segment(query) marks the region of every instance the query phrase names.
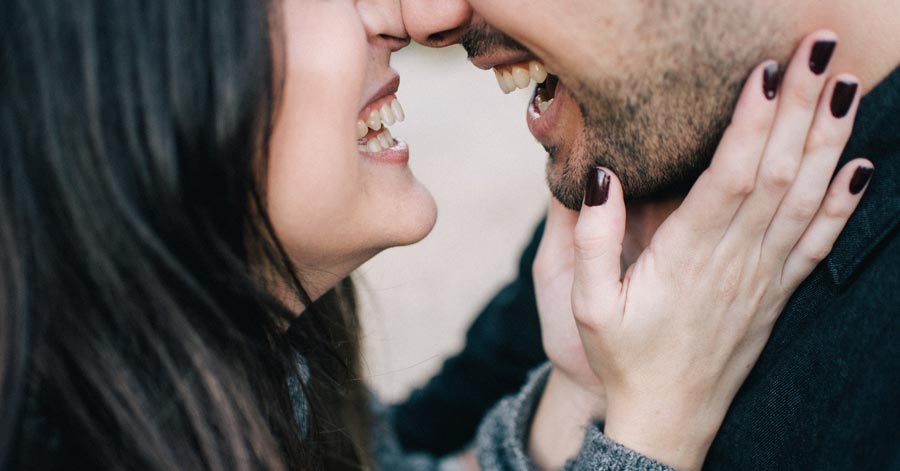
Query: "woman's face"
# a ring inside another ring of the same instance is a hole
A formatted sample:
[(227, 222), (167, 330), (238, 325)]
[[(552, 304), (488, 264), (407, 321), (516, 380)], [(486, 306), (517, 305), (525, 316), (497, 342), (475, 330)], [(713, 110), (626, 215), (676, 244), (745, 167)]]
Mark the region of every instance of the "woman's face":
[(313, 298), (318, 297), (367, 260), (385, 248), (417, 242), (431, 231), (437, 211), (430, 193), (415, 179), (407, 164), (409, 153), (405, 143), (393, 139), (386, 127), (403, 114), (395, 96), (400, 76), (389, 65), (391, 53), (409, 44), (397, 0), (282, 0), (286, 69), (277, 118), (271, 141), (266, 185), (267, 209), (278, 237), (297, 266), (301, 282)]

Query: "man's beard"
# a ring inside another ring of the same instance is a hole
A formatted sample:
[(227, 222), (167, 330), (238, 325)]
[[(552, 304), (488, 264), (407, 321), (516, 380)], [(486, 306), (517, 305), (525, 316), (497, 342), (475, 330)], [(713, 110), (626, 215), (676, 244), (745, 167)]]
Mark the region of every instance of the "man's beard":
[(608, 167), (620, 178), (626, 200), (651, 200), (685, 195), (703, 171), (708, 167), (731, 117), (745, 80), (756, 65), (769, 58), (787, 60), (794, 45), (780, 34), (779, 20), (755, 2), (709, 2), (705, 0), (687, 0), (655, 7), (647, 6), (643, 20), (635, 33), (643, 42), (625, 55), (616, 68), (595, 74), (587, 71), (567, 85), (583, 116), (584, 129), (576, 143), (563, 155), (549, 148), (548, 181), (552, 193), (570, 209), (580, 209), (589, 171), (596, 166)]
[[(563, 155), (558, 147), (547, 147), (550, 157), (547, 167), (548, 184), (555, 197), (571, 210), (581, 208), (586, 181), (591, 169), (598, 166), (609, 168), (620, 178), (626, 200), (660, 199), (685, 194), (708, 165), (728, 124), (748, 68), (724, 64), (716, 68), (710, 68), (702, 81), (679, 82), (680, 71), (648, 71), (647, 77), (595, 82), (589, 86), (575, 84), (569, 92), (578, 104), (583, 117), (584, 129)], [(667, 77), (658, 82), (654, 77)]]
[(485, 54), (496, 49), (502, 49), (516, 51), (529, 51), (516, 40), (483, 22), (478, 22), (472, 24), (460, 38), (460, 43), (467, 52), (469, 58)]
[[(756, 64), (770, 58), (787, 60), (794, 44), (777, 32), (785, 30), (771, 11), (754, 2), (710, 2), (706, 0), (684, 0), (677, 3), (665, 2), (645, 7), (642, 20), (631, 38), (621, 38), (623, 44), (613, 52), (623, 58), (602, 67), (586, 64), (571, 77), (561, 77), (583, 115), (584, 128), (575, 141), (563, 144), (567, 148), (547, 147), (550, 157), (547, 168), (548, 184), (554, 196), (571, 209), (580, 209), (589, 172), (596, 166), (608, 167), (619, 177), (627, 200), (656, 199), (685, 194), (708, 165), (729, 122), (743, 83)], [(499, 46), (516, 50), (525, 48), (508, 36), (482, 23), (469, 29), (461, 40), (470, 57)], [(592, 47), (589, 40), (584, 47)]]

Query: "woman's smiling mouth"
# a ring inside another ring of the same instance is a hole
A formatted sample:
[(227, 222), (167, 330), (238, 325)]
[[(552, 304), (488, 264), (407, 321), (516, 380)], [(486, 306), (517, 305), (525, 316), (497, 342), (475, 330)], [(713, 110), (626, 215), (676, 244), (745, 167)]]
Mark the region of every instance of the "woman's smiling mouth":
[(387, 127), (405, 121), (405, 114), (401, 105), (395, 95), (391, 94), (377, 100), (366, 107), (360, 115), (356, 125), (357, 148), (360, 152), (377, 153), (397, 146), (398, 142), (391, 134)]

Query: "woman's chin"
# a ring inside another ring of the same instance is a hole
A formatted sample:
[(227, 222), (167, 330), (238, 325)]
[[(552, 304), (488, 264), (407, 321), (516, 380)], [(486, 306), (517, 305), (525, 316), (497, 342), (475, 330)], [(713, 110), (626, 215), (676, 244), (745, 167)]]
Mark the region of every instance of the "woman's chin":
[(394, 239), (390, 246), (405, 246), (418, 243), (429, 235), (435, 226), (437, 218), (437, 209), (435, 201), (430, 192), (422, 184), (417, 184), (415, 190), (403, 204), (398, 206), (400, 210), (392, 229)]

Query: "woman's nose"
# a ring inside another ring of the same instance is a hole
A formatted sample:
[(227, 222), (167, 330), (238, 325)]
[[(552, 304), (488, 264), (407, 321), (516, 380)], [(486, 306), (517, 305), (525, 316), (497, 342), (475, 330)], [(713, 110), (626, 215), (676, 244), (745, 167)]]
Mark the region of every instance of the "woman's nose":
[(358, 3), (357, 8), (361, 15), (368, 38), (370, 42), (382, 44), (392, 52), (396, 52), (409, 44), (410, 38), (406, 30), (401, 13), (400, 0), (366, 0)]

